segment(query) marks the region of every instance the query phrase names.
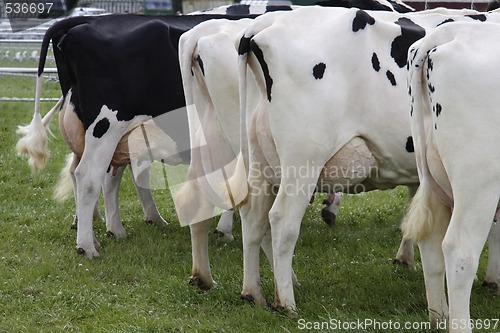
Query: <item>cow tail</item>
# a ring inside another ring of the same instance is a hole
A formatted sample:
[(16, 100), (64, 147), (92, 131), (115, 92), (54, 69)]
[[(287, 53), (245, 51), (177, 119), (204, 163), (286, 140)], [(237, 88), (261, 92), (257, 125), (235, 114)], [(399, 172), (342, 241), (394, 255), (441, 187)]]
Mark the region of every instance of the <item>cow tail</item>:
[(30, 124), (26, 126), (19, 126), (17, 132), (18, 134), (22, 136), (16, 144), (16, 148), (19, 156), (28, 158), (28, 162), (33, 172), (38, 172), (44, 168), (48, 159), (49, 155), (47, 130), (52, 118), (63, 102), (63, 98), (61, 97), (54, 107), (42, 118), (39, 109), (39, 87), (42, 81), (37, 79), (37, 99), (35, 102), (35, 112)]
[[(194, 101), (193, 83), (194, 75), (192, 71), (192, 63), (193, 55), (198, 39), (193, 36), (191, 30), (181, 35), (179, 42), (179, 59), (182, 81), (186, 104), (186, 109), (188, 117), (191, 152), (191, 162), (195, 158), (193, 150), (196, 136), (196, 130), (201, 126)], [(188, 181), (184, 182), (180, 189), (173, 194), (173, 198), (176, 208), (176, 212), (178, 216), (181, 226), (192, 224), (200, 221), (197, 216), (200, 204), (200, 198), (194, 193), (201, 193), (201, 189), (197, 179), (189, 176), (192, 173), (191, 166), (188, 172)], [(201, 200), (204, 200), (203, 193)]]
[(247, 169), (249, 166), (249, 153), (247, 133), (247, 79), (248, 54), (250, 51), (250, 42), (253, 35), (246, 32), (240, 40), (237, 46), (238, 54), (239, 99), (240, 107), (240, 152), (237, 158), (234, 174), (229, 179), (229, 185), (232, 190), (233, 198), (234, 208), (239, 208), (247, 202), (247, 197), (249, 193), (248, 176)]
[(69, 199), (74, 192), (73, 182), (71, 176), (71, 171), (75, 156), (72, 152), (66, 156), (66, 163), (64, 167), (60, 173), (60, 177), (56, 185), (53, 196), (56, 201), (61, 202), (65, 201), (65, 200)]
[(420, 185), (412, 201), (401, 226), (405, 238), (419, 242), (431, 234), (439, 230), (446, 229), (450, 221), (451, 211), (449, 207), (444, 204), (434, 192), (438, 187), (431, 175), (428, 166), (426, 153), (429, 133), (426, 133), (426, 127), (433, 125), (429, 122), (431, 110), (428, 98), (426, 75), (427, 60), (429, 52), (435, 46), (427, 45), (423, 42), (416, 42), (413, 46), (408, 55), (408, 83), (410, 99), (410, 120), (416, 157), (418, 171), (420, 180)]
[(66, 31), (73, 27), (87, 22), (90, 18), (86, 17), (76, 17), (58, 22), (49, 28), (45, 34), (42, 42), (36, 83), (35, 98), (35, 108), (33, 117), (31, 123), (26, 126), (19, 126), (17, 132), (21, 137), (16, 145), (16, 149), (19, 156), (28, 158), (28, 162), (33, 172), (37, 172), (41, 170), (45, 167), (49, 156), (48, 139), (46, 130), (53, 116), (57, 110), (62, 105), (63, 99), (62, 97), (42, 120), (40, 112), (41, 91), (43, 82), (42, 78), (50, 41), (55, 34), (62, 31)]

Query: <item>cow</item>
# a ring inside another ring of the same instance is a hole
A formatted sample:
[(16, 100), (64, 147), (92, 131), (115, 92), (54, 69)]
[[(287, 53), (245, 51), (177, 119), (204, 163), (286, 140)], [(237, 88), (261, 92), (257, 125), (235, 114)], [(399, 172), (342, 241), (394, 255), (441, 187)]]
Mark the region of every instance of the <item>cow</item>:
[[(234, 22), (204, 22), (182, 36), (180, 43), (181, 55), (181, 70), (186, 74), (183, 79), (185, 90), (192, 94), (197, 90), (190, 87), (192, 84), (207, 87), (198, 89), (201, 93), (200, 102), (196, 105), (198, 113), (203, 114), (205, 108), (213, 109), (217, 117), (205, 116), (204, 125), (204, 135), (211, 134), (213, 138), (206, 138), (206, 142), (212, 142), (211, 155), (204, 158), (218, 161), (221, 165), (234, 159), (238, 153), (239, 149), (238, 135), (239, 119), (234, 113), (237, 108), (237, 78), (232, 75), (236, 70), (236, 59), (231, 58), (229, 52), (236, 58), (237, 56), (232, 46), (239, 37), (241, 27), (251, 22), (246, 19), (246, 23)], [(192, 160), (190, 175), (192, 188), (185, 186), (178, 198), (184, 197), (179, 205), (180, 213), (180, 219), (188, 223), (194, 223), (194, 207), (203, 199), (191, 197), (190, 193), (206, 186), (211, 187), (209, 183), (195, 184), (202, 181), (204, 175), (214, 172), (218, 168), (199, 156), (197, 160)], [(321, 5), (350, 7), (361, 6), (368, 9), (379, 10), (389, 10), (403, 12), (415, 10), (399, 1), (391, 3), (371, 0), (372, 1), (332, 1)], [(321, 212), (324, 221), (330, 226), (334, 225), (340, 201), (340, 194), (332, 194), (323, 202), (327, 205)], [(215, 231), (225, 242), (234, 240), (232, 233), (232, 207), (228, 204), (226, 214), (221, 217)], [(241, 14), (255, 13), (251, 6), (237, 5), (219, 7), (215, 13), (237, 12)], [(211, 188), (204, 188), (202, 192), (214, 206), (220, 206), (220, 202)], [(406, 251), (400, 251), (396, 261), (411, 265), (413, 256)], [(220, 75), (216, 77), (215, 70), (224, 73), (224, 89), (216, 90), (221, 81)], [(186, 96), (188, 105), (195, 102), (190, 96)], [(212, 208), (207, 205), (207, 213), (202, 215), (211, 215)], [(214, 144), (220, 140), (224, 141), (229, 140), (229, 145), (222, 143)], [(200, 129), (193, 129), (194, 125), (190, 123), (190, 130), (194, 132)], [(197, 71), (192, 69), (198, 66), (204, 66)], [(210, 122), (209, 117), (219, 122)], [(212, 74), (206, 72), (213, 68)], [(183, 62), (188, 67), (182, 68)], [(215, 43), (221, 44), (214, 47)]]
[[(60, 201), (64, 200), (69, 196), (68, 193), (75, 189), (73, 173), (77, 165), (83, 151), (84, 141), (84, 133), (83, 124), (78, 118), (73, 109), (66, 112), (64, 108), (60, 114), (60, 126), (63, 137), (68, 146), (74, 153), (73, 159), (68, 159), (55, 192), (55, 198)], [(124, 168), (118, 168), (112, 173), (115, 175), (105, 177), (104, 190), (107, 195), (104, 200), (105, 204), (105, 210), (112, 213), (106, 214), (108, 227), (108, 234), (112, 234), (116, 236), (125, 236), (125, 231), (121, 224), (119, 215), (117, 191)], [(284, 10), (289, 10), (288, 6), (230, 5), (190, 14), (193, 15), (200, 14), (209, 15), (207, 14), (243, 15), (251, 13), (260, 14), (267, 11)], [(147, 177), (147, 171), (134, 176), (134, 183), (138, 192), (146, 217), (146, 221), (158, 225), (162, 225), (166, 223), (159, 213), (148, 189), (138, 186), (135, 182), (135, 177)], [(232, 210), (222, 214), (220, 224), (223, 225), (232, 221)], [(47, 126), (53, 115), (53, 110), (44, 117), (43, 123)], [(102, 220), (97, 203), (94, 212), (94, 219)], [(26, 135), (27, 130), (27, 126), (20, 126), (17, 134)], [(125, 142), (127, 141), (128, 135), (122, 138), (118, 147), (122, 146), (127, 148)], [(149, 184), (148, 177), (140, 180), (141, 184)], [(77, 218), (75, 214), (75, 219), (71, 228), (76, 228)], [(58, 107), (63, 103), (59, 100)], [(119, 151), (124, 149), (117, 148)], [(66, 79), (70, 81), (71, 77)]]
[[(403, 226), (406, 235), (416, 240), (420, 248), (426, 288), (430, 322), (436, 327), (447, 322), (450, 332), (470, 332), (477, 328), (470, 319), (469, 304), (471, 289), (478, 265), (480, 255), (489, 233), (498, 240), (500, 236), (500, 225), (496, 222), (499, 218), (500, 178), (498, 146), (500, 139), (496, 126), (500, 121), (498, 110), (500, 99), (494, 88), (500, 81), (500, 62), (498, 58), (500, 41), (500, 24), (458, 22), (444, 25), (413, 44), (408, 55), (408, 66), (409, 94), (411, 98), (410, 121), (420, 181), (420, 186), (413, 200)], [(448, 294), (448, 304), (445, 291), (445, 275)]]
[[(252, 22), (243, 35), (239, 44), (240, 64), (241, 137), (241, 156), (248, 155), (250, 193), (240, 212), (243, 227), (244, 259), (244, 279), (241, 297), (262, 304), (266, 304), (260, 285), (259, 262), (259, 246), (265, 234), (271, 233), (276, 289), (274, 307), (283, 309), (293, 317), (297, 314), (290, 268), (303, 214), (314, 191), (332, 192), (338, 188), (351, 193), (376, 189), (387, 189), (398, 185), (417, 186), (419, 182), (415, 162), (414, 149), (407, 112), (406, 87), (406, 62), (409, 45), (426, 35), (426, 31), (451, 21), (499, 21), (498, 13), (487, 14), (468, 10), (455, 11), (440, 9), (416, 13), (373, 12), (355, 9), (309, 7), (279, 15), (271, 13)], [(246, 96), (247, 68), (251, 70), (248, 80), (255, 80), (259, 88), (256, 94)], [(254, 99), (258, 100), (256, 109), (247, 111), (245, 101)], [(338, 153), (344, 148), (351, 159), (338, 159)], [(335, 31), (336, 38), (325, 38), (325, 32)]]
[[(78, 118), (73, 108), (69, 102), (69, 97), (64, 104), (62, 96), (57, 104), (46, 114), (42, 120), (44, 127), (47, 127), (58, 108), (61, 107), (59, 115), (59, 125), (64, 141), (73, 153), (69, 155), (66, 161), (66, 165), (61, 172), (61, 177), (56, 187), (54, 198), (59, 201), (66, 200), (70, 192), (75, 191), (74, 180), (74, 171), (82, 155), (84, 146), (84, 131), (82, 122)], [(119, 238), (127, 236), (122, 224), (119, 213), (118, 200), (118, 189), (123, 173), (125, 166), (121, 166), (106, 174), (103, 184), (103, 189), (106, 217), (107, 234), (115, 236)], [(149, 170), (145, 170), (148, 172), (142, 172), (133, 178), (136, 189), (140, 199), (147, 222), (160, 226), (167, 223), (160, 214), (152, 197), (150, 189), (138, 185), (138, 183), (143, 184), (149, 184)], [(127, 142), (131, 134), (130, 133), (125, 136), (121, 140), (114, 155), (113, 160), (123, 164), (128, 157), (127, 150), (128, 146)], [(102, 220), (97, 202), (96, 204), (93, 216), (94, 220)], [(28, 134), (28, 126), (19, 126), (17, 133), (23, 135)], [(76, 229), (77, 225), (77, 215), (71, 227)], [(18, 148), (22, 148), (23, 140), (21, 140)]]
[[(174, 195), (178, 216), (181, 224), (202, 223), (206, 226), (204, 232), (208, 230), (215, 206), (230, 210), (236, 205), (235, 198), (231, 198), (226, 185), (219, 186), (219, 190), (215, 190), (213, 175), (223, 169), (227, 175), (220, 174), (219, 182), (225, 183), (224, 177), (230, 179), (236, 166), (232, 164), (239, 152), (239, 115), (237, 111), (239, 102), (238, 96), (237, 53), (234, 46), (251, 20), (228, 21), (205, 21), (183, 35), (179, 42), (180, 61), (187, 107), (197, 107), (191, 114), (198, 112), (199, 116), (195, 119), (190, 118), (191, 143), (204, 141), (209, 149), (202, 151), (193, 149), (188, 178), (191, 180), (178, 192)], [(216, 231), (225, 241), (233, 241), (232, 228), (233, 217), (227, 213), (219, 220)], [(397, 261), (411, 265), (413, 258), (413, 242), (404, 241), (398, 252)], [(322, 210), (322, 215), (330, 219), (334, 219), (341, 195), (337, 195), (333, 204), (329, 201), (328, 206)], [(206, 285), (212, 284), (209, 271), (199, 274), (198, 279)], [(269, 259), (271, 255), (271, 244), (263, 244), (263, 249)], [(380, 2), (372, 1), (372, 8), (378, 8)], [(232, 185), (242, 188), (247, 186), (240, 183)], [(201, 195), (196, 197), (192, 196), (193, 191)], [(230, 192), (237, 193), (239, 189), (232, 189)]]
[[(48, 29), (43, 42), (38, 74), (36, 96), (40, 95), (41, 80), (49, 41), (52, 39), (63, 94), (83, 125), (85, 133), (85, 143), (81, 159), (75, 171), (76, 182), (78, 227), (77, 234), (77, 250), (90, 258), (98, 256), (92, 230), (91, 214), (106, 172), (112, 162), (113, 153), (118, 143), (126, 133), (148, 120), (172, 110), (180, 110), (175, 130), (170, 129), (172, 151), (166, 154), (173, 164), (189, 161), (189, 141), (186, 115), (182, 111), (184, 100), (177, 56), (177, 42), (180, 35), (202, 21), (225, 17), (220, 15), (213, 15), (153, 17), (136, 15), (111, 15), (100, 17), (77, 17), (60, 21)], [(31, 157), (31, 161), (44, 160), (44, 155), (37, 155), (38, 151), (45, 151), (46, 140), (39, 140), (37, 134), (44, 131), (37, 103), (34, 116), (29, 128), (30, 132), (19, 146)], [(36, 144), (43, 149), (26, 150)], [(187, 145), (186, 149), (175, 145), (180, 143)]]

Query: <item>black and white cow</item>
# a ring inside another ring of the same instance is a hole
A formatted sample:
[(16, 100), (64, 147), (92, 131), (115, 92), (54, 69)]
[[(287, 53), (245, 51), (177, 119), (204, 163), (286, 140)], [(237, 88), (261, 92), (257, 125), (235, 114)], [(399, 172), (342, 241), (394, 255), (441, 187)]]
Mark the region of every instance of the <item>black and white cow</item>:
[[(303, 215), (311, 196), (315, 190), (330, 192), (338, 187), (352, 193), (366, 190), (391, 188), (398, 185), (419, 185), (407, 111), (406, 80), (406, 60), (409, 46), (437, 26), (452, 21), (500, 21), (500, 13), (488, 14), (465, 10), (451, 11), (443, 9), (414, 13), (373, 12), (351, 9), (310, 7), (279, 15), (269, 14), (253, 21), (244, 34), (239, 45), (241, 89), (242, 148), (242, 156), (248, 155), (250, 193), (247, 204), (240, 209), (243, 227), (244, 257), (244, 278), (242, 296), (262, 304), (266, 304), (260, 285), (259, 262), (259, 247), (265, 234), (271, 232), (276, 290), (275, 306), (284, 308), (294, 315), (296, 309), (291, 272), (292, 258)], [(256, 94), (246, 95), (247, 65), (253, 74), (248, 80), (255, 80), (259, 88)], [(247, 111), (245, 101), (258, 99), (256, 109)], [(346, 149), (350, 159), (335, 160), (341, 149)], [(330, 31), (335, 31), (336, 38), (327, 38)], [(274, 187), (280, 187), (275, 196)], [(493, 253), (496, 261), (499, 254)]]
[[(179, 218), (185, 223), (194, 223), (212, 214), (210, 205), (229, 209), (231, 205), (229, 197), (223, 199), (217, 195), (226, 196), (227, 188), (223, 185), (221, 191), (214, 191), (210, 182), (204, 175), (213, 174), (224, 165), (228, 177), (232, 174), (234, 165), (230, 166), (230, 161), (234, 161), (239, 151), (239, 116), (235, 113), (238, 107), (237, 86), (237, 54), (232, 45), (236, 43), (249, 20), (241, 22), (204, 22), (182, 36), (180, 43), (180, 58), (187, 100), (187, 104), (195, 106), (200, 118), (204, 118), (201, 128), (195, 128), (195, 122), (189, 125), (193, 136), (203, 134), (208, 145), (211, 145), (210, 154), (203, 156), (195, 156), (191, 163), (190, 177), (191, 181), (177, 197), (179, 201)], [(349, 1), (331, 1), (320, 5), (343, 7), (349, 8), (359, 6), (365, 9), (407, 12), (414, 10), (400, 1), (392, 2), (373, 0), (359, 1), (351, 0)], [(332, 195), (325, 202), (329, 205), (322, 210), (322, 216), (330, 226), (334, 223), (341, 195)], [(220, 219), (216, 230), (223, 240), (229, 241), (233, 239), (232, 232), (232, 219), (228, 213)], [(217, 12), (224, 13), (237, 11), (242, 14), (255, 13), (250, 6), (241, 5), (237, 6), (218, 7)], [(206, 199), (212, 203), (202, 207), (207, 210), (203, 213), (193, 208)], [(201, 192), (203, 197), (194, 198), (189, 194), (196, 190)], [(401, 262), (411, 261), (401, 254)], [(195, 93), (201, 94), (196, 103)]]
[[(500, 239), (500, 226), (497, 221), (499, 217), (500, 181), (499, 154), (500, 134), (496, 128), (500, 120), (498, 109), (500, 98), (496, 91), (500, 78), (500, 24), (459, 23), (445, 24), (414, 44), (408, 56), (409, 72), (409, 92), (411, 96), (410, 120), (421, 185), (412, 203), (404, 225), (405, 232), (419, 243), (426, 287), (430, 322), (436, 327), (441, 322), (447, 322), (450, 332), (470, 332), (477, 329), (470, 320), (469, 305), (471, 289), (485, 241), (490, 233), (490, 248), (489, 255), (493, 255), (491, 245), (491, 238)], [(500, 252), (497, 246), (493, 251)], [(448, 295), (447, 303), (445, 284)]]
[[(78, 250), (90, 258), (98, 256), (92, 230), (91, 216), (106, 170), (113, 164), (112, 157), (118, 143), (126, 133), (148, 120), (164, 114), (169, 111), (182, 109), (185, 105), (177, 54), (177, 45), (180, 35), (202, 21), (225, 17), (217, 15), (151, 17), (135, 15), (113, 15), (101, 17), (77, 17), (58, 22), (47, 31), (43, 42), (37, 87), (37, 98), (40, 94), (40, 86), (49, 41), (52, 39), (62, 90), (68, 104), (72, 106), (85, 131), (85, 141), (83, 154), (76, 170), (77, 213), (79, 220), (77, 243)], [(185, 112), (175, 112), (178, 116), (174, 129), (167, 128), (173, 150), (167, 153), (171, 163), (186, 163), (189, 159), (189, 138)], [(31, 161), (45, 160), (46, 140), (40, 140), (38, 135), (44, 131), (37, 102), (33, 120), (29, 127), (30, 133), (21, 140)], [(184, 144), (186, 148), (174, 147), (180, 143)]]

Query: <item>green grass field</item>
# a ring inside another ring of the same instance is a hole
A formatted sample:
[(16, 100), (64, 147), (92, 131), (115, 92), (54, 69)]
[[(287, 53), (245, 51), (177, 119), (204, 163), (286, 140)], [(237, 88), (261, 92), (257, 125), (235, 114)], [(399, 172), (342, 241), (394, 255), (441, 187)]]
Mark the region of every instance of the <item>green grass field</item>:
[[(31, 174), (27, 162), (15, 155), (16, 125), (30, 123), (33, 107), (31, 103), (0, 102), (0, 332), (315, 332), (387, 332), (379, 326), (387, 323), (424, 322), (427, 318), (424, 282), (417, 251), (417, 270), (413, 271), (391, 264), (401, 238), (398, 227), (407, 203), (407, 192), (405, 188), (344, 197), (335, 228), (328, 228), (320, 219), (321, 199), (309, 207), (302, 222), (301, 233), (295, 252), (294, 268), (301, 283), (295, 294), (300, 318), (292, 319), (266, 308), (252, 307), (239, 299), (242, 282), (242, 245), (239, 219), (235, 225), (235, 242), (223, 244), (214, 234), (210, 234), (210, 255), (213, 274), (219, 287), (208, 292), (201, 292), (188, 283), (191, 266), (189, 229), (179, 226), (168, 191), (156, 190), (154, 195), (163, 216), (170, 221), (169, 225), (159, 228), (144, 223), (143, 213), (129, 175), (125, 175), (120, 192), (121, 215), (129, 237), (120, 240), (106, 237), (104, 223), (95, 223), (94, 228), (101, 245), (100, 258), (90, 261), (75, 252), (76, 234), (70, 227), (75, 209), (73, 200), (60, 204), (52, 200), (52, 191), (68, 150), (63, 143), (55, 121), (51, 125), (56, 137), (50, 141), (51, 158), (45, 170), (38, 175)], [(471, 312), (472, 318), (487, 319), (499, 318), (500, 297), (481, 285), (487, 261), (484, 253), (472, 292)], [(0, 93), (26, 89), (28, 97), (33, 96), (34, 82), (23, 83), (1, 76)], [(270, 303), (273, 296), (273, 278), (268, 264), (262, 254), (261, 266), (263, 288)], [(334, 329), (339, 320), (348, 324), (366, 319), (377, 320), (379, 327), (367, 326), (362, 329)], [(319, 329), (306, 329), (322, 322), (332, 323)], [(44, 111), (51, 107), (50, 103), (43, 103)], [(56, 88), (53, 97), (58, 97)]]

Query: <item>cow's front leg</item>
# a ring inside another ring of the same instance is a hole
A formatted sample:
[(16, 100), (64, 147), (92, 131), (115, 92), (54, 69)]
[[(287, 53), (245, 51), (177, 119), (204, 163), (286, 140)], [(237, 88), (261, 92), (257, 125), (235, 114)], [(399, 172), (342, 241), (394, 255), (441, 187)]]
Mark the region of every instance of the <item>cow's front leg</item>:
[(251, 174), (249, 178), (249, 182), (251, 190), (247, 203), (240, 208), (240, 212), (242, 227), (243, 253), (243, 264), (244, 268), (243, 287), (240, 297), (252, 304), (255, 303), (265, 306), (267, 304), (261, 288), (260, 277), (260, 261), (259, 259), (260, 247), (266, 232), (269, 228), (268, 223), (268, 212), (274, 200), (273, 190), (270, 184), (260, 175), (258, 170), (251, 170)]

